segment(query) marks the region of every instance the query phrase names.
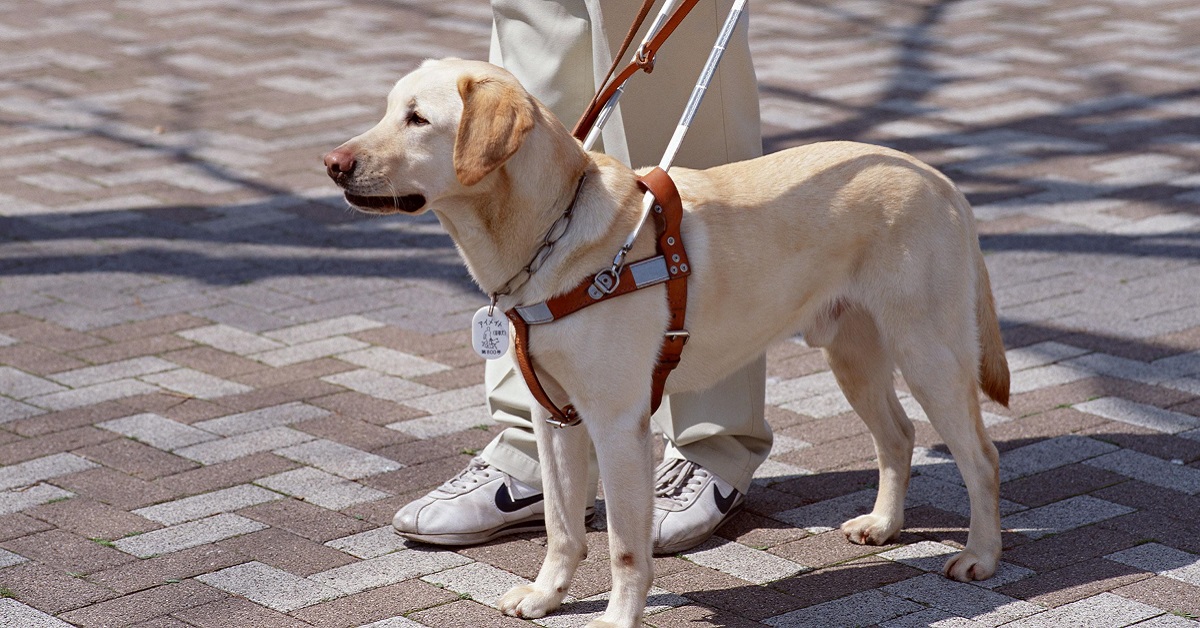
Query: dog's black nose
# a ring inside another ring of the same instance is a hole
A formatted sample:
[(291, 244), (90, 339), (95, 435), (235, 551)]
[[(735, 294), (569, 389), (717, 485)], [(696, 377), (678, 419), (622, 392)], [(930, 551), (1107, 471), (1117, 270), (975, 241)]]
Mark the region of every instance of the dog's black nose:
[(324, 159), (324, 163), (327, 169), (327, 174), (335, 181), (339, 181), (343, 178), (350, 175), (354, 169), (356, 164), (355, 158), (352, 152), (345, 148), (338, 148), (325, 155)]

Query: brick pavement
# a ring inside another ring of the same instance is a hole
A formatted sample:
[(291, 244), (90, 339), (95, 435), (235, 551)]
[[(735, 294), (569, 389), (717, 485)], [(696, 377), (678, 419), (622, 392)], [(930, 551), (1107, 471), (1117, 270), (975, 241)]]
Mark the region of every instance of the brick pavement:
[[(466, 317), (481, 304), (447, 239), (430, 219), (369, 219), (347, 213), (319, 166), (321, 153), (376, 121), (389, 84), (424, 57), (484, 55), (490, 14), (483, 0), (369, 2), (365, 0), (10, 0), (0, 18), (0, 162), (7, 174), (0, 186), (0, 626), (502, 626), (523, 624), (489, 608), (506, 588), (535, 576), (545, 539), (536, 533), (453, 552), (401, 541), (387, 527), (393, 510), (459, 470), (497, 431), (482, 408), (481, 366), (466, 346)], [(647, 625), (1184, 626), (1200, 615), (1200, 95), (1200, 12), (1190, 0), (757, 1), (753, 5), (752, 36), (770, 150), (826, 138), (860, 139), (907, 149), (951, 174), (974, 202), (1014, 372), (1012, 410), (986, 405), (989, 430), (1001, 451), (1006, 552), (996, 578), (975, 584), (952, 583), (932, 573), (965, 538), (966, 496), (952, 462), (910, 398), (919, 436), (905, 533), (881, 549), (848, 545), (833, 527), (871, 504), (875, 479), (869, 437), (840, 396), (819, 354), (794, 341), (769, 353), (768, 415), (779, 439), (741, 514), (697, 550), (659, 560)], [(604, 531), (597, 529), (566, 609), (536, 624), (575, 627), (600, 610), (609, 585)]]

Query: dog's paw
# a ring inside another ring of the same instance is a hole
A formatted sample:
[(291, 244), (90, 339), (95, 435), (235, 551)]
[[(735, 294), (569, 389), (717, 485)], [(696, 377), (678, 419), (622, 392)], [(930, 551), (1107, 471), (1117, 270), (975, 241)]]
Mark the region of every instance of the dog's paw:
[(533, 585), (522, 585), (514, 588), (501, 597), (497, 604), (500, 611), (509, 616), (527, 619), (534, 619), (542, 617), (555, 610), (560, 606), (564, 593), (542, 590)]
[(992, 576), (997, 569), (998, 557), (981, 556), (970, 550), (964, 550), (948, 560), (943, 569), (943, 574), (948, 578), (963, 582), (968, 582), (974, 580), (984, 580)]
[(857, 544), (874, 545), (882, 545), (895, 536), (899, 531), (901, 524), (886, 517), (881, 517), (874, 514), (866, 514), (844, 522), (840, 528), (850, 542)]

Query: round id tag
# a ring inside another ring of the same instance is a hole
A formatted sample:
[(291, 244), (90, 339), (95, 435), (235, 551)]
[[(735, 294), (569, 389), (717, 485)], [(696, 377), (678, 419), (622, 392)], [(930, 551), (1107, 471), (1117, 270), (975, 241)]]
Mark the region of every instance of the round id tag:
[(503, 314), (497, 311), (495, 307), (488, 305), (479, 309), (473, 317), (471, 325), (472, 346), (476, 353), (487, 360), (500, 358), (507, 350), (509, 345), (509, 322)]

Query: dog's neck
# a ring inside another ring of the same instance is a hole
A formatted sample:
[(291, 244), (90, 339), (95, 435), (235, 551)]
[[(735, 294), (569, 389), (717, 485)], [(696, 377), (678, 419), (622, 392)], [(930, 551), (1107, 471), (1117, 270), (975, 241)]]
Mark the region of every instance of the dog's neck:
[[(609, 189), (601, 179), (614, 174), (628, 178), (630, 191), (636, 193), (633, 174), (615, 161), (584, 152), (577, 142), (560, 126), (546, 133), (534, 133), (510, 161), (486, 177), (472, 194), (457, 197), (433, 209), (458, 249), (475, 281), (486, 294), (506, 293), (498, 300), (501, 308), (547, 300), (563, 285), (564, 275), (598, 271), (614, 255), (636, 219), (636, 212), (626, 211), (627, 199), (615, 198), (602, 191)], [(521, 272), (541, 247), (548, 230), (574, 200), (576, 204), (564, 232), (533, 275)], [(579, 198), (575, 199), (579, 178), (587, 174)], [(553, 167), (544, 162), (552, 155)]]

